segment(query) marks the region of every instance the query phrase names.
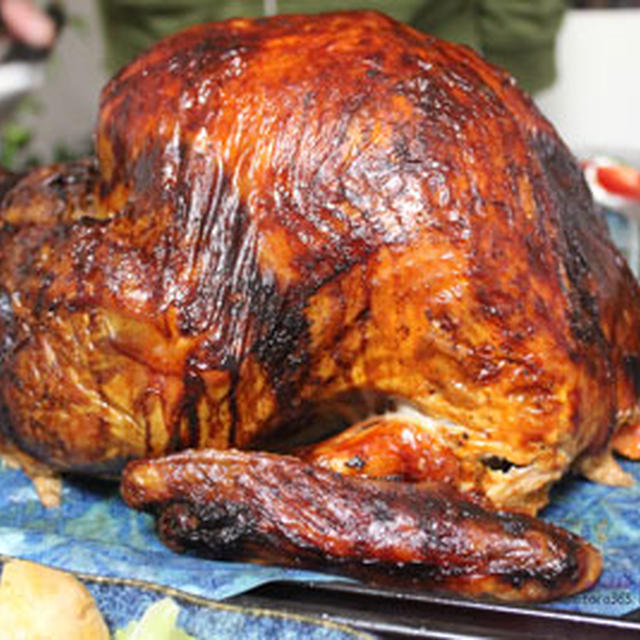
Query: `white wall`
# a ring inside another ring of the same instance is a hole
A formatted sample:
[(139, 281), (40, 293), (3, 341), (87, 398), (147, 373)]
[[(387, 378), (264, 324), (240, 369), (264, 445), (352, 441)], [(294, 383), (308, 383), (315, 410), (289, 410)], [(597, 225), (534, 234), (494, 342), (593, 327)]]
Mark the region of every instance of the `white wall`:
[(607, 10), (571, 10), (565, 18), (557, 45), (558, 79), (555, 85), (538, 96), (537, 103), (575, 152), (581, 154), (597, 152), (616, 154), (640, 166), (640, 9), (611, 9)]

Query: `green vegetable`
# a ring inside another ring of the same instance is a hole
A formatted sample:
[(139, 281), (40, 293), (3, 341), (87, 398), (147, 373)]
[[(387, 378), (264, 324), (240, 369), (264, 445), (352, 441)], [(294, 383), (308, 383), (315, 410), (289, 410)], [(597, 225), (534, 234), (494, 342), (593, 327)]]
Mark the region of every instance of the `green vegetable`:
[(124, 628), (116, 631), (114, 640), (198, 640), (179, 629), (176, 624), (180, 608), (173, 599), (167, 597), (152, 604), (147, 609), (140, 620), (131, 622)]
[(14, 169), (19, 155), (30, 143), (32, 136), (31, 130), (13, 122), (9, 122), (4, 125), (0, 134), (0, 164), (4, 167), (10, 169)]

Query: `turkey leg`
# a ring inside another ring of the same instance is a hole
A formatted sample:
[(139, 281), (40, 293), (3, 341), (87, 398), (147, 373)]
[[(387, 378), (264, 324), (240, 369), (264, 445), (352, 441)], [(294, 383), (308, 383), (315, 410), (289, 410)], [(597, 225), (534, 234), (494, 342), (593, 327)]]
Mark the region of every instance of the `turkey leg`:
[(131, 462), (123, 472), (122, 494), (129, 506), (156, 514), (159, 537), (174, 550), (193, 550), (215, 558), (229, 558), (332, 571), (378, 584), (434, 589), (474, 597), (489, 597), (506, 601), (542, 601), (572, 594), (592, 586), (601, 571), (601, 556), (592, 546), (568, 532), (529, 516), (488, 511), (446, 485), (398, 483), (346, 476), (311, 465), (297, 458), (257, 452), (208, 450), (182, 452), (165, 458)]

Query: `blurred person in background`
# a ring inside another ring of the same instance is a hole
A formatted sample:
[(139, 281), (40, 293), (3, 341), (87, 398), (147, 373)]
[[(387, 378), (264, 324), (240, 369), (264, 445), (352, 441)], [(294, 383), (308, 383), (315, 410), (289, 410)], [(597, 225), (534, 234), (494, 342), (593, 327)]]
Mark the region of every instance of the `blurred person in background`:
[(471, 46), (489, 60), (509, 70), (527, 90), (535, 92), (551, 84), (555, 77), (555, 40), (566, 6), (566, 0), (324, 0), (320, 1), (306, 0), (100, 0), (107, 50), (107, 60), (110, 72), (114, 72), (159, 39), (192, 24), (241, 16), (256, 17), (278, 13), (311, 13), (352, 9), (376, 9), (428, 33)]
[(25, 44), (35, 49), (48, 49), (55, 40), (57, 28), (54, 19), (44, 10), (30, 0), (0, 0), (0, 15), (5, 30), (9, 37)]
[[(0, 126), (0, 163), (6, 164), (13, 154), (12, 150), (16, 145), (9, 140), (12, 134), (7, 134), (6, 125), (25, 96), (41, 85), (44, 78), (45, 62), (56, 40), (63, 18), (56, 5), (52, 2), (45, 8), (32, 0), (0, 0)], [(21, 140), (27, 139), (22, 135)]]

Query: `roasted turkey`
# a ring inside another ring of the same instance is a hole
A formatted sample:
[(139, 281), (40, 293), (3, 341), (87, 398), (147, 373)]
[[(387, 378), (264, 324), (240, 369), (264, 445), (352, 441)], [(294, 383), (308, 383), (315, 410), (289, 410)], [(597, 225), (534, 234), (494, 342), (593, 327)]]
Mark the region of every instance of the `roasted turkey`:
[(423, 34), (376, 13), (355, 12), (198, 25), (161, 42), (118, 74), (103, 90), (96, 137), (96, 158), (4, 178), (0, 222), (0, 401), (5, 441), (57, 471), (112, 475), (124, 471), (122, 493), (129, 505), (157, 513), (159, 533), (172, 548), (192, 548), (217, 557), (248, 558), (322, 568), (367, 579), (514, 600), (543, 600), (585, 589), (598, 578), (601, 556), (587, 542), (532, 516), (546, 503), (549, 487), (572, 468), (601, 483), (624, 484), (631, 481), (612, 458), (612, 449), (639, 458), (640, 290), (595, 208), (577, 163), (551, 126), (507, 74), (491, 66), (470, 50)]

